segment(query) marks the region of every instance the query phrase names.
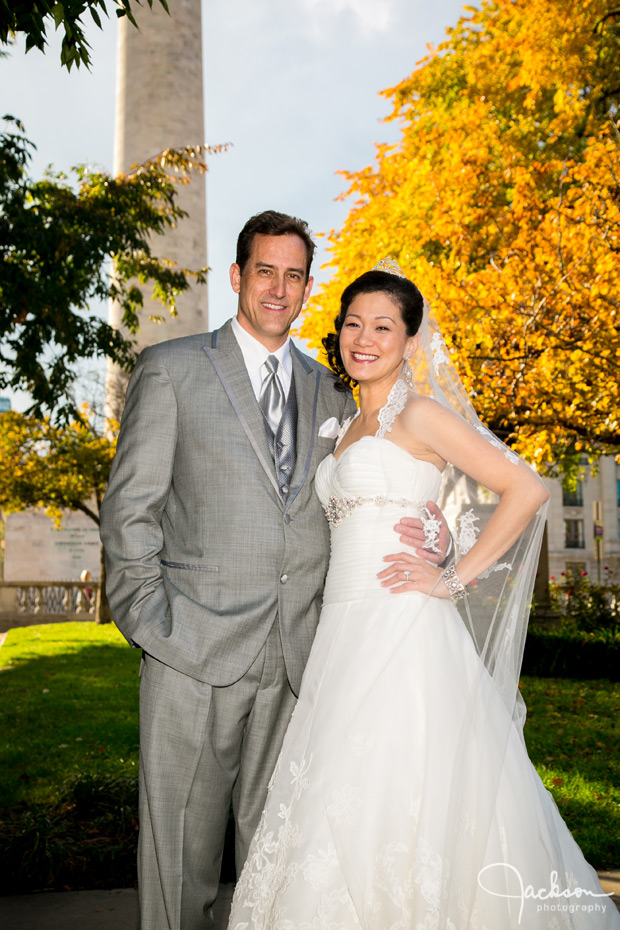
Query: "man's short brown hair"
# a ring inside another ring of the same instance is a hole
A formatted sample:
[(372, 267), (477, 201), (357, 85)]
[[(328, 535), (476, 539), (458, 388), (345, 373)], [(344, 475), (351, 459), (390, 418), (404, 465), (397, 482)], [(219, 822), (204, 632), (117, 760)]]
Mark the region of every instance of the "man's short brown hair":
[(253, 242), (256, 235), (278, 236), (287, 235), (297, 235), (304, 243), (307, 257), (306, 280), (308, 280), (316, 246), (310, 234), (309, 226), (304, 220), (275, 211), (268, 210), (251, 217), (247, 222), (240, 233), (237, 242), (236, 262), (242, 274), (251, 254)]

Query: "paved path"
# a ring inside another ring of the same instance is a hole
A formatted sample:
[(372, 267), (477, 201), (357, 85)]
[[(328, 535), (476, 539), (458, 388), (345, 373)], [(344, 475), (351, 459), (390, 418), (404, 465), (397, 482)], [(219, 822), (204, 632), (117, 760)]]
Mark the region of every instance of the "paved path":
[[(120, 890), (47, 893), (0, 897), (0, 927), (4, 930), (139, 930), (138, 898), (136, 889), (118, 889)], [(227, 884), (221, 886), (214, 910), (215, 930), (225, 930), (234, 886)]]
[[(6, 897), (0, 897), (0, 927), (4, 930), (138, 930), (138, 904), (137, 893), (133, 888), (108, 891), (90, 891), (40, 894)], [(215, 930), (225, 930), (234, 885), (220, 885), (220, 892), (215, 910)], [(620, 871), (600, 872), (599, 876), (604, 890), (613, 893), (612, 900), (620, 910)]]

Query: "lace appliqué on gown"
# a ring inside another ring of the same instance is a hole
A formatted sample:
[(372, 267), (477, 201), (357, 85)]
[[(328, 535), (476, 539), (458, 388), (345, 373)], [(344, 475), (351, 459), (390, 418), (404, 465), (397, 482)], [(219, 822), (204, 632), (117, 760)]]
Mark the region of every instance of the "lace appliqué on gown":
[(337, 450), (349, 427), (353, 420), (359, 416), (359, 409), (356, 413), (350, 416), (344, 420), (339, 431), (335, 442), (334, 451)]
[(409, 393), (409, 389), (401, 377), (395, 383), (389, 393), (387, 402), (378, 414), (379, 428), (375, 434), (377, 438), (384, 438), (386, 433), (391, 431), (396, 418), (401, 413), (405, 406)]
[[(379, 427), (375, 435), (378, 438), (384, 438), (386, 433), (391, 431), (396, 418), (403, 410), (409, 393), (409, 389), (402, 378), (398, 378), (389, 393), (386, 404), (380, 410), (378, 416)], [(334, 451), (337, 450), (340, 444), (351, 424), (359, 415), (359, 409), (356, 413), (346, 419), (343, 423), (336, 439)]]
[[(311, 756), (308, 761), (291, 761), (289, 765), (291, 793), (289, 805), (280, 804), (278, 817), (282, 822), (277, 831), (267, 829), (267, 807), (263, 812), (258, 830), (251, 847), (250, 854), (235, 891), (235, 899), (244, 907), (252, 907), (252, 927), (275, 927), (272, 911), (276, 897), (296, 875), (300, 865), (290, 853), (299, 845), (301, 837), (300, 829), (292, 819), (292, 812), (295, 804), (309, 785), (308, 773), (312, 760)], [(280, 773), (282, 756), (280, 756), (269, 786), (269, 794), (273, 790), (275, 779)], [(235, 924), (235, 930), (243, 930), (250, 925), (246, 921)]]

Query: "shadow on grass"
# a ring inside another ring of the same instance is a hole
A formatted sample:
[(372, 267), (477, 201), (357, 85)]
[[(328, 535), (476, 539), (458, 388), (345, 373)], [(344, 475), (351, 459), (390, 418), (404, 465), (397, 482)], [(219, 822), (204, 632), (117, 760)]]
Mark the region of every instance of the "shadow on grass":
[[(0, 692), (3, 711), (3, 737), (0, 754), (3, 778), (0, 804), (0, 894), (15, 894), (41, 890), (72, 890), (134, 886), (136, 879), (136, 853), (138, 829), (138, 704), (140, 651), (129, 649), (120, 639), (118, 645), (68, 639), (33, 645), (17, 651), (13, 664), (0, 669)], [(230, 821), (221, 880), (234, 881), (234, 824)], [(53, 654), (44, 654), (35, 651), (40, 648)]]
[(620, 731), (617, 724), (620, 714), (620, 684), (601, 681), (574, 681), (528, 678), (522, 678), (522, 690), (528, 711), (525, 729), (525, 738), (532, 761), (537, 765), (544, 765), (554, 769), (560, 768), (563, 773), (574, 772), (591, 784), (600, 783), (611, 790), (620, 788)]
[[(3, 778), (0, 800), (0, 894), (47, 888), (96, 888), (125, 887), (135, 882), (135, 853), (137, 834), (138, 700), (139, 652), (123, 644), (73, 639), (36, 644), (16, 653), (13, 664), (0, 670), (0, 694), (3, 717), (0, 756)], [(533, 762), (548, 773), (559, 809), (587, 858), (596, 868), (616, 868), (620, 858), (620, 814), (617, 801), (620, 739), (617, 728), (620, 706), (620, 688), (606, 683), (524, 679), (524, 693), (529, 710), (526, 738)], [(224, 868), (232, 869), (229, 846)]]
[(136, 776), (138, 760), (138, 722), (139, 652), (121, 644), (95, 644), (78, 642), (68, 646), (66, 651), (51, 655), (33, 655), (18, 659), (0, 672), (0, 690), (3, 713), (0, 761), (3, 772), (3, 789), (0, 799), (0, 815), (13, 812), (23, 804), (44, 803), (59, 800), (61, 787), (71, 776), (88, 771), (107, 777)]
[(135, 853), (137, 833), (138, 718), (139, 652), (128, 648), (120, 639), (118, 643), (92, 642), (77, 630), (63, 633), (57, 630), (48, 638), (25, 640), (2, 654), (3, 661), (11, 661), (0, 673), (0, 690), (3, 712), (0, 764), (3, 772), (3, 789), (0, 800), (0, 894), (47, 888), (89, 888), (132, 885), (135, 880)]
[(94, 776), (85, 772), (66, 783), (58, 803), (49, 805), (36, 805), (19, 811), (0, 824), (0, 894), (24, 893), (39, 890), (89, 889), (133, 886), (136, 880), (136, 856), (138, 825), (137, 812), (138, 778)]
[(574, 680), (525, 677), (521, 681), (523, 695), (528, 709), (525, 737), (530, 757), (554, 798), (562, 815), (589, 862), (599, 869), (616, 869), (620, 860), (620, 733), (617, 722), (620, 717), (620, 684), (603, 680)]
[(590, 800), (586, 801), (569, 797), (560, 797), (555, 799), (560, 812), (587, 861), (598, 870), (612, 870), (617, 868), (620, 861), (620, 812), (618, 805), (598, 803)]

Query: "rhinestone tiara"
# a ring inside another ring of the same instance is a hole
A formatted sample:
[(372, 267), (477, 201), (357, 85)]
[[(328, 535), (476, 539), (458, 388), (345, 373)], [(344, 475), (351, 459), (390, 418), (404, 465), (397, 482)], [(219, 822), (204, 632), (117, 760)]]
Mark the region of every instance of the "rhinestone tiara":
[(388, 256), (379, 261), (371, 270), (380, 270), (406, 279), (406, 276), (395, 260), (392, 257)]

